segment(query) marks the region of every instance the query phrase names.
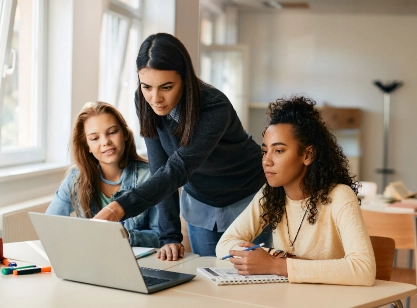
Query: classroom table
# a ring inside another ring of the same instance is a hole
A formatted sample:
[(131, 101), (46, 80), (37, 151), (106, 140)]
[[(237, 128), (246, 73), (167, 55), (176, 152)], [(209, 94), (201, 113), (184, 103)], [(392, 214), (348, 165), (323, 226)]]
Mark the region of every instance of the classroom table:
[[(417, 215), (417, 213), (414, 208), (412, 208), (406, 205), (402, 208), (398, 203), (395, 207), (390, 206), (390, 201), (386, 199), (383, 195), (379, 194), (370, 198), (363, 198), (361, 204), (361, 208), (364, 209), (374, 211), (379, 211), (397, 213), (413, 213)], [(407, 204), (417, 205), (417, 199), (413, 198), (405, 199), (403, 202)], [(397, 203), (399, 202), (394, 202)]]
[[(40, 307), (44, 308), (57, 307), (121, 307), (125, 306), (142, 307), (196, 307), (200, 308), (211, 307), (342, 307), (374, 307), (413, 295), (417, 293), (417, 286), (408, 284), (377, 280), (374, 286), (366, 287), (313, 284), (278, 283), (258, 284), (217, 286), (199, 273), (193, 280), (178, 286), (149, 295), (68, 281), (57, 278), (53, 272), (21, 276), (5, 275), (0, 275), (0, 307), (4, 308), (17, 307)], [(186, 254), (185, 258), (178, 261), (161, 261), (152, 255), (139, 260), (140, 266), (153, 267), (173, 271), (196, 274), (196, 267), (229, 267), (231, 263), (211, 257), (202, 257), (192, 254)], [(45, 257), (42, 247), (39, 241), (4, 243), (4, 255), (9, 258), (13, 258), (21, 262), (43, 262), (36, 265), (46, 265), (50, 263)]]

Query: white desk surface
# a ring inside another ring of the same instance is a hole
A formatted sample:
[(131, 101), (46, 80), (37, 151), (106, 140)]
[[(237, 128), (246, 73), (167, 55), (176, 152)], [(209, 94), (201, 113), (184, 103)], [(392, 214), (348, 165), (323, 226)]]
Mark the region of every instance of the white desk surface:
[[(198, 273), (192, 284), (186, 284), (176, 287), (176, 291), (180, 292), (197, 294), (202, 292), (206, 297), (213, 298), (222, 298), (228, 301), (245, 303), (267, 307), (374, 307), (382, 305), (395, 300), (404, 298), (417, 293), (417, 287), (413, 285), (377, 280), (376, 284), (371, 287), (312, 284), (278, 283), (235, 285), (218, 286), (212, 283), (206, 278)], [(190, 273), (196, 273), (196, 267), (231, 267), (230, 261), (224, 261), (211, 257), (201, 257), (168, 269), (171, 271)]]
[[(17, 242), (4, 244), (4, 256), (11, 259), (22, 261), (21, 265), (25, 265), (22, 263), (28, 263), (35, 264), (38, 266), (49, 266), (50, 264), (49, 260), (46, 254), (40, 241), (38, 239), (37, 241)], [(138, 260), (138, 264), (143, 267), (155, 268), (164, 270), (182, 263), (199, 257), (200, 256), (195, 254), (189, 253), (185, 253), (185, 257), (180, 259), (177, 261), (162, 261), (156, 258), (156, 254), (153, 254)]]
[[(334, 285), (277, 283), (217, 286), (199, 274), (191, 281), (173, 288), (149, 295), (68, 281), (57, 278), (53, 272), (21, 276), (0, 275), (0, 304), (1, 308), (20, 307), (48, 308), (53, 307), (90, 307), (94, 308), (131, 306), (144, 307), (194, 307), (202, 308), (209, 307), (339, 307), (373, 307), (385, 304), (395, 300), (404, 298), (417, 293), (417, 287), (413, 285), (379, 280), (371, 287), (340, 286)], [(178, 262), (158, 261), (154, 255), (142, 259), (141, 265), (149, 267), (153, 265), (173, 271), (196, 274), (196, 267), (219, 267), (230, 266), (229, 261), (222, 261), (212, 257), (200, 257), (190, 254)], [(36, 241), (4, 244), (4, 255), (9, 258), (15, 258), (31, 262), (44, 260), (44, 265), (49, 264), (41, 255), (35, 256), (42, 250), (34, 249), (35, 245), (41, 247), (40, 243)]]

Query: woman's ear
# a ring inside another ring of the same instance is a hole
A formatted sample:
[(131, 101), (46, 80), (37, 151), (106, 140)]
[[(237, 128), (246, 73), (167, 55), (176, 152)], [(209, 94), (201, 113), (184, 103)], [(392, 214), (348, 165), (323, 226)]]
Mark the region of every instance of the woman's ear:
[(314, 161), (315, 155), (315, 150), (313, 146), (310, 146), (306, 147), (304, 155), (304, 165), (308, 166), (309, 165)]

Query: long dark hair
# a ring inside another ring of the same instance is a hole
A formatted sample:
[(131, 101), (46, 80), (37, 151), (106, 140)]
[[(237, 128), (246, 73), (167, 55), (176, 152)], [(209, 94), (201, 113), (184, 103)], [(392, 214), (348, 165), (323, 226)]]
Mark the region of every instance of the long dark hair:
[[(114, 116), (121, 128), (126, 139), (125, 144), (125, 149), (119, 162), (119, 167), (122, 169), (126, 167), (130, 161), (142, 161), (146, 162), (146, 160), (137, 154), (133, 133), (127, 124), (121, 113), (112, 105), (104, 102), (89, 102), (84, 105), (77, 118), (73, 129), (71, 146), (72, 150), (72, 155), (76, 165), (80, 172), (76, 180), (74, 181), (71, 193), (72, 203), (78, 216), (83, 216), (89, 218), (93, 217), (91, 206), (91, 200), (94, 200), (94, 204), (99, 207), (100, 203), (100, 187), (99, 189), (100, 178), (98, 164), (98, 160), (90, 153), (84, 128), (85, 123), (90, 117), (105, 114), (110, 114)], [(80, 204), (83, 213), (79, 213), (76, 203)]]
[[(195, 73), (189, 53), (181, 41), (174, 36), (166, 33), (159, 33), (148, 36), (142, 44), (139, 50), (136, 62), (137, 72), (143, 68), (151, 68), (159, 70), (167, 70), (176, 71), (181, 77), (184, 84), (184, 90), (181, 105), (181, 115), (180, 122), (174, 133), (180, 140), (180, 145), (184, 145), (188, 144), (191, 138), (193, 130), (199, 117), (201, 106), (201, 100), (200, 81)], [(139, 117), (141, 136), (151, 138), (156, 136), (160, 118), (152, 109), (146, 101), (139, 87), (137, 93), (137, 109)], [(141, 83), (138, 75), (139, 84)]]
[[(279, 99), (274, 103), (269, 104), (268, 111), (269, 121), (269, 125), (282, 124), (290, 124), (295, 137), (298, 141), (299, 147), (298, 151), (301, 155), (308, 146), (313, 146), (315, 155), (313, 161), (308, 167), (305, 175), (301, 182), (301, 188), (305, 195), (309, 196), (306, 204), (308, 211), (308, 220), (310, 224), (314, 224), (316, 220), (318, 211), (317, 204), (328, 204), (332, 201), (329, 195), (333, 188), (338, 184), (345, 184), (350, 186), (357, 196), (359, 183), (353, 179), (356, 177), (349, 174), (349, 163), (341, 148), (337, 143), (336, 137), (331, 133), (321, 118), (319, 113), (315, 107), (315, 102), (308, 98), (301, 96), (295, 96), (288, 99)], [(263, 190), (263, 196), (260, 201), (263, 212), (262, 218), (265, 225), (270, 224), (271, 228), (275, 229), (281, 220), (285, 210), (286, 195), (283, 187), (272, 187), (267, 183)]]

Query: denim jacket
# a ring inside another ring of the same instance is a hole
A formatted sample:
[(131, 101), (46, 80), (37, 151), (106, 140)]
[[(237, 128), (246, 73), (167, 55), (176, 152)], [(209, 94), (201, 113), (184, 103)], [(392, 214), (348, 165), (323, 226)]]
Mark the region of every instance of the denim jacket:
[[(159, 234), (158, 223), (159, 215), (157, 207), (155, 206), (136, 216), (125, 220), (124, 226), (128, 233), (131, 246), (152, 247), (160, 247), (159, 242)], [(79, 171), (77, 167), (73, 167), (68, 174), (56, 192), (54, 197), (45, 214), (69, 216), (74, 210), (71, 201), (71, 190), (73, 182), (76, 181)], [(124, 174), (119, 191), (112, 196), (111, 201), (121, 196), (133, 188), (140, 185), (149, 178), (150, 174), (148, 164), (144, 162), (133, 161), (123, 170)], [(94, 215), (102, 208), (97, 208), (94, 204), (91, 204), (91, 208)], [(77, 207), (80, 213), (83, 212), (80, 205), (77, 202)]]

